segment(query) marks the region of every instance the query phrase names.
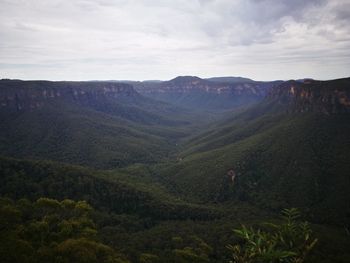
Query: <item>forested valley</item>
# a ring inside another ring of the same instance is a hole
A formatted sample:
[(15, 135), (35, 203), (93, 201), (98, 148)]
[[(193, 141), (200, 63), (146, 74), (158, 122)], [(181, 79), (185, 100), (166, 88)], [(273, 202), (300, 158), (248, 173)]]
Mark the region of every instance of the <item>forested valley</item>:
[(327, 81), (301, 80), (262, 82), (241, 78), (222, 78), (208, 79), (186, 76), (162, 82), (128, 82), (110, 81), (67, 82), (0, 80), (0, 262), (235, 262), (349, 262), (350, 194), (348, 190), (350, 186), (350, 101), (349, 78)]

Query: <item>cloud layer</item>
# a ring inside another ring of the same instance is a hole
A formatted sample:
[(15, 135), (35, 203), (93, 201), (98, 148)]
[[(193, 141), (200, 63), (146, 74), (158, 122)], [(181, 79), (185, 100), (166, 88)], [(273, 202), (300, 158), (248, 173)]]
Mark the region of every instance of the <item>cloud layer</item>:
[(197, 75), (202, 77), (232, 75), (249, 77), (261, 80), (311, 77), (319, 79), (328, 79), (349, 76), (350, 68), (350, 0), (234, 0), (142, 0), (74, 0), (70, 1), (58, 0), (0, 0), (0, 77), (31, 79), (76, 80), (105, 79), (168, 79), (178, 75)]

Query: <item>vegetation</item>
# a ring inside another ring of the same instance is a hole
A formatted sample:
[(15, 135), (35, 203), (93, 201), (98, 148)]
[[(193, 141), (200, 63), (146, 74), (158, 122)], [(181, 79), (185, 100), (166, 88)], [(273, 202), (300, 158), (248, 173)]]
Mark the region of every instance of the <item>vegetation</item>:
[[(63, 96), (50, 100), (40, 97), (43, 92), (50, 93), (52, 88), (57, 90), (66, 88), (67, 83), (46, 82), (0, 81), (0, 99), (5, 99), (4, 104), (9, 103), (8, 107), (2, 107), (0, 111), (0, 154), (13, 157), (24, 158), (46, 159), (98, 168), (110, 168), (123, 167), (136, 163), (154, 163), (163, 159), (167, 159), (176, 148), (176, 142), (198, 128), (192, 122), (199, 114), (186, 112), (182, 109), (157, 101), (143, 97), (134, 91), (132, 95), (118, 94), (118, 99), (103, 97), (94, 97), (94, 84), (79, 83), (70, 84), (86, 91), (90, 91), (89, 96), (75, 99)], [(18, 111), (12, 107), (7, 97), (15, 97), (16, 92), (22, 96), (27, 95), (18, 101), (30, 108)]]
[(240, 229), (234, 230), (235, 234), (244, 240), (244, 245), (229, 245), (228, 247), (232, 252), (233, 262), (239, 263), (262, 262), (270, 263), (277, 262), (289, 262), (300, 263), (305, 262), (306, 257), (318, 241), (311, 236), (312, 230), (307, 222), (298, 222), (297, 220), (300, 215), (297, 209), (286, 209), (282, 211), (283, 217), (283, 222), (280, 224), (269, 223), (264, 225), (272, 228), (272, 231), (266, 231), (259, 229), (248, 228), (244, 226)]
[[(349, 208), (350, 196), (347, 190), (350, 186), (348, 176), (350, 169), (350, 157), (348, 153), (350, 124), (348, 115), (328, 115), (313, 113), (307, 113), (299, 115), (267, 115), (249, 120), (250, 111), (234, 118), (233, 124), (227, 124), (221, 128), (216, 128), (191, 141), (188, 148), (179, 154), (178, 161), (154, 167), (154, 174), (158, 174), (159, 181), (168, 186), (169, 190), (179, 193), (191, 200), (196, 200), (208, 202), (225, 202), (231, 200), (238, 200), (252, 203), (276, 212), (286, 207), (299, 207), (307, 216), (309, 220), (320, 223), (337, 224), (343, 227), (350, 227)], [(233, 183), (227, 172), (232, 169), (236, 175)]]
[[(81, 200), (86, 200), (97, 209), (90, 211), (88, 218), (93, 219), (97, 238), (92, 240), (102, 243), (123, 254), (132, 262), (187, 262), (228, 262), (230, 258), (230, 251), (226, 249), (226, 245), (240, 242), (231, 233), (231, 229), (239, 227), (239, 222), (252, 226), (260, 222), (275, 218), (275, 214), (267, 213), (246, 203), (239, 202), (220, 204), (212, 204), (200, 205), (182, 201), (153, 184), (149, 191), (141, 184), (135, 184), (134, 179), (115, 172), (106, 173), (85, 168), (66, 165), (44, 161), (27, 161), (4, 158), (0, 158), (0, 196), (16, 200), (13, 204), (17, 207), (23, 198), (30, 199), (29, 203), (35, 204), (40, 197), (53, 198), (59, 200), (72, 199), (77, 203)], [(349, 256), (346, 249), (350, 244), (344, 229), (334, 227), (312, 226), (320, 240), (308, 262), (331, 262), (337, 256), (342, 263)], [(28, 209), (29, 217), (24, 218), (32, 218), (34, 209)]]
[(221, 210), (201, 205), (184, 202), (154, 187), (147, 190), (124, 181), (107, 179), (103, 173), (83, 168), (42, 161), (24, 161), (0, 157), (0, 191), (0, 195), (15, 199), (26, 198), (33, 200), (42, 197), (47, 197), (61, 200), (67, 198), (75, 200), (85, 200), (95, 207), (105, 211), (116, 213), (126, 213), (148, 218), (161, 219), (190, 219), (205, 220), (213, 218), (219, 218), (221, 215)]
[(77, 262), (82, 263), (89, 262), (101, 262), (120, 263), (127, 262), (124, 257), (106, 245), (98, 241), (96, 228), (94, 223), (91, 218), (92, 208), (86, 202), (82, 201), (77, 202), (67, 199), (60, 202), (53, 199), (41, 198), (33, 203), (26, 199), (21, 199), (16, 202), (10, 199), (1, 198), (0, 201), (1, 221), (0, 238), (0, 248), (1, 262), (7, 263), (38, 262)]

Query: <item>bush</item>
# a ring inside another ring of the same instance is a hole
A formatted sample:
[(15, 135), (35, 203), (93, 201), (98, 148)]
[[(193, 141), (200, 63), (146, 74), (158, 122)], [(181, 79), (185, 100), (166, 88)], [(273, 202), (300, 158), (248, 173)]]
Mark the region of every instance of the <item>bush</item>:
[(311, 237), (312, 231), (308, 223), (298, 221), (300, 214), (298, 210), (294, 208), (290, 209), (286, 209), (282, 211), (282, 224), (265, 223), (264, 225), (268, 230), (255, 229), (251, 227), (249, 228), (243, 225), (240, 229), (235, 229), (234, 232), (238, 237), (244, 241), (242, 245), (229, 245), (228, 248), (232, 253), (233, 262), (238, 263), (268, 262), (269, 263), (277, 262), (300, 263), (304, 262), (307, 255), (317, 242), (317, 239)]

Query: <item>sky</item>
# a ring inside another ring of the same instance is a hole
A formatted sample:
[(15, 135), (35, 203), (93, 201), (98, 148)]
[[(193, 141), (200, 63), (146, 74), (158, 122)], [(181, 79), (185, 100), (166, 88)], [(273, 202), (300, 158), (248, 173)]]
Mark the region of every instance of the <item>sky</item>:
[(190, 75), (202, 77), (227, 76), (238, 76), (247, 77), (258, 80), (293, 79), (310, 77), (317, 79), (332, 79), (350, 76), (350, 0), (68, 0), (0, 0), (0, 78), (64, 80), (145, 80), (154, 79), (166, 80), (181, 75)]

